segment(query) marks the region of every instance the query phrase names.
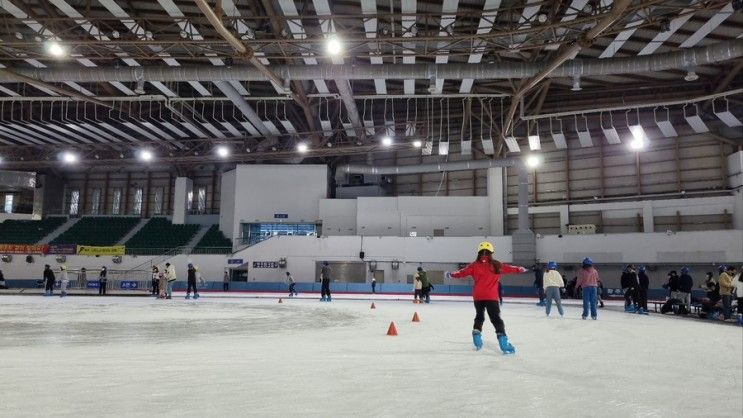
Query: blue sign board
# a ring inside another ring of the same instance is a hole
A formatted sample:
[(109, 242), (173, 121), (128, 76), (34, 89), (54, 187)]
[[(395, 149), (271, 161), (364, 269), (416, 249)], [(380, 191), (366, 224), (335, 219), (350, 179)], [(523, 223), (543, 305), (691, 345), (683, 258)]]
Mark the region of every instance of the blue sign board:
[(89, 289), (98, 289), (99, 287), (99, 282), (97, 281), (88, 281), (86, 287)]
[(121, 281), (120, 284), (120, 288), (123, 289), (128, 290), (137, 289), (139, 284), (135, 281)]
[(288, 219), (288, 214), (276, 213), (278, 214), (274, 214), (274, 218), (277, 219)]
[(228, 259), (227, 264), (230, 265), (241, 265), (244, 263), (243, 259)]

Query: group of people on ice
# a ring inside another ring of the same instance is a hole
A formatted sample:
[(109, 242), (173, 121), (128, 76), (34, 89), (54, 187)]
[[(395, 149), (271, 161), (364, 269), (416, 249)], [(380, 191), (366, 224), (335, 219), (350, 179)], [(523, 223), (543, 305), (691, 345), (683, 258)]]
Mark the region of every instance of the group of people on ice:
[[(177, 279), (175, 266), (168, 262), (163, 268), (157, 266), (153, 266), (152, 271), (152, 287), (151, 294), (160, 299), (172, 299), (173, 286)], [(191, 294), (193, 291), (193, 299), (199, 299), (197, 287), (197, 283), (202, 283), (203, 279), (199, 270), (193, 263), (189, 262), (187, 266), (187, 293), (184, 299), (191, 299)]]

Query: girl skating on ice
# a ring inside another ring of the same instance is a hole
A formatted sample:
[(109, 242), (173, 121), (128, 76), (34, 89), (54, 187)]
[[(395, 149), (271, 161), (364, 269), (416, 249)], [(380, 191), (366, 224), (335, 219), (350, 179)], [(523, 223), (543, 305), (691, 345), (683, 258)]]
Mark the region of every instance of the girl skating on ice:
[(486, 309), (489, 317), (495, 328), (500, 347), (504, 354), (510, 354), (515, 353), (515, 349), (507, 339), (504, 323), (500, 316), (499, 295), (498, 285), (502, 274), (516, 274), (528, 272), (527, 268), (502, 263), (492, 258), (494, 247), (490, 242), (481, 242), (478, 247), (477, 259), (465, 268), (451, 273), (447, 272), (446, 276), (460, 279), (472, 276), (474, 280), (473, 297), (476, 313), (472, 332), (473, 342), (477, 350), (482, 349), (482, 326), (484, 322), (484, 313)]

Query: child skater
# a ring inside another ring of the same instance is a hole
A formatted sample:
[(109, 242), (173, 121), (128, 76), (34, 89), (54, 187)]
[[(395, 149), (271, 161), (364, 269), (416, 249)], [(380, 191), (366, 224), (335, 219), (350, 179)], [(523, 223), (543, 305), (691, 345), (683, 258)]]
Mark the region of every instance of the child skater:
[(543, 283), (546, 306), (546, 316), (549, 317), (551, 312), (551, 307), (553, 300), (556, 304), (561, 318), (564, 314), (564, 312), (561, 301), (560, 289), (565, 286), (565, 284), (561, 274), (556, 270), (558, 266), (555, 261), (549, 261), (543, 275)]
[(483, 344), (482, 339), (482, 326), (484, 322), (484, 313), (486, 309), (489, 317), (495, 327), (499, 345), (504, 354), (515, 354), (515, 348), (510, 344), (506, 335), (504, 323), (500, 316), (499, 296), (498, 285), (502, 274), (527, 273), (527, 268), (502, 263), (492, 258), (494, 247), (490, 242), (481, 242), (478, 247), (477, 259), (465, 268), (451, 273), (447, 272), (446, 277), (459, 279), (471, 276), (474, 280), (473, 297), (476, 314), (472, 334), (473, 340), (476, 350), (480, 350)]
[(287, 281), (289, 285), (289, 297), (293, 297), (298, 295), (295, 289), (296, 284), (290, 272), (286, 272), (287, 280)]

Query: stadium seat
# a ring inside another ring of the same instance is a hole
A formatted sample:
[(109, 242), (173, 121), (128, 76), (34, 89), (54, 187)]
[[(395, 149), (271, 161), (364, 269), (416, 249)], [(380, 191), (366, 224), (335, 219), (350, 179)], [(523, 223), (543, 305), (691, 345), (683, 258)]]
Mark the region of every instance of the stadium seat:
[(132, 254), (159, 254), (167, 252), (175, 248), (185, 246), (194, 236), (198, 231), (201, 225), (192, 225), (188, 224), (178, 225), (172, 224), (167, 218), (152, 218), (131, 238), (126, 243), (127, 253)]
[(226, 254), (232, 252), (232, 242), (227, 238), (224, 235), (219, 229), (219, 225), (212, 225), (199, 242), (196, 245), (192, 253), (197, 254)]
[(140, 219), (133, 217), (83, 217), (69, 229), (52, 240), (51, 244), (70, 244), (96, 246), (109, 246), (114, 245), (127, 234), (130, 230), (136, 226)]
[(6, 220), (0, 224), (0, 243), (5, 244), (35, 244), (44, 237), (63, 224), (67, 219), (63, 217), (50, 217), (40, 221), (20, 220)]

